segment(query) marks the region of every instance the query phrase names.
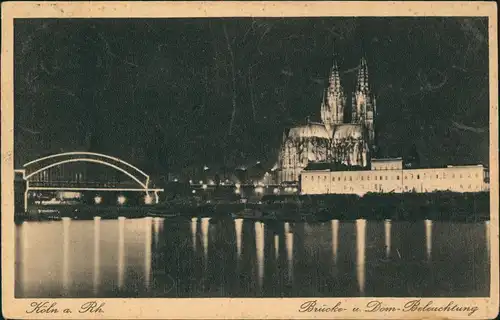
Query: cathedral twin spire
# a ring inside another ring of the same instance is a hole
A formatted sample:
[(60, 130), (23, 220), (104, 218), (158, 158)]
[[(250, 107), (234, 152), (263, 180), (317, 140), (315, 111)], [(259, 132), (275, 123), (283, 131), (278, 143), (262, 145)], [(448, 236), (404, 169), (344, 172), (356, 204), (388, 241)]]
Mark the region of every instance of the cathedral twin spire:
[(321, 108), (321, 117), (327, 129), (332, 130), (334, 124), (340, 124), (344, 122), (344, 109), (346, 100), (342, 86), (340, 80), (340, 75), (338, 65), (334, 54), (334, 59), (329, 78), (329, 85), (326, 91), (326, 98), (325, 95), (325, 90), (323, 93), (323, 98)]
[(359, 69), (358, 70), (357, 81), (357, 85), (356, 90), (358, 91), (365, 92), (369, 92), (368, 79), (368, 70), (367, 63), (365, 57), (362, 57)]
[[(355, 89), (352, 96), (351, 123), (361, 123), (366, 124), (369, 132), (370, 140), (374, 139), (373, 123), (375, 112), (375, 99), (370, 91), (367, 61), (363, 56), (358, 69)], [(334, 59), (329, 78), (329, 84), (326, 92), (323, 92), (323, 98), (321, 108), (321, 118), (327, 129), (332, 130), (335, 125), (344, 123), (344, 118), (346, 102), (346, 98), (344, 92), (340, 79), (340, 74), (335, 53)]]
[(342, 92), (342, 90), (340, 80), (339, 70), (338, 65), (336, 60), (334, 59), (329, 79), (329, 91), (336, 92)]
[[(325, 124), (336, 124), (344, 122), (344, 112), (346, 99), (342, 85), (341, 85), (339, 69), (335, 53), (334, 55), (334, 59), (329, 78), (329, 84), (325, 95), (325, 91), (323, 94), (321, 116)], [(367, 111), (366, 109), (373, 109), (372, 103), (367, 100), (372, 100), (369, 86), (368, 71), (367, 63), (365, 57), (362, 57), (358, 70), (355, 90), (353, 94), (352, 105), (352, 122), (358, 122), (363, 119)]]
[(367, 129), (371, 146), (374, 142), (375, 137), (374, 120), (376, 109), (376, 103), (375, 98), (370, 91), (368, 73), (368, 68), (366, 60), (363, 56), (358, 70), (356, 88), (352, 98), (352, 112), (351, 121), (354, 123), (363, 123)]

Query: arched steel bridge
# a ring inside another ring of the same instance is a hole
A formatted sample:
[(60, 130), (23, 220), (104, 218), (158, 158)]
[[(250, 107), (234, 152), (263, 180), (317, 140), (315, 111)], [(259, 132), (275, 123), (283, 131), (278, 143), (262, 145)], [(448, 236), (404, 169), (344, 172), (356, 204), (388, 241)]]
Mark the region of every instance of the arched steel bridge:
[[(31, 190), (64, 191), (119, 191), (126, 192), (131, 191), (140, 192), (144, 192), (148, 195), (152, 192), (155, 196), (156, 201), (158, 204), (158, 193), (164, 190), (150, 187), (150, 177), (145, 172), (133, 165), (119, 158), (103, 154), (91, 152), (68, 152), (51, 155), (39, 158), (24, 164), (22, 169), (17, 169), (14, 171), (21, 174), (26, 183), (26, 189), (24, 195), (24, 205), (26, 210), (28, 193)], [(103, 187), (98, 187), (80, 186), (75, 187), (59, 186), (37, 186), (39, 185), (31, 186), (30, 183), (34, 177), (52, 168), (71, 163), (78, 163), (80, 162), (97, 164), (111, 168), (126, 175), (137, 184), (137, 188)]]

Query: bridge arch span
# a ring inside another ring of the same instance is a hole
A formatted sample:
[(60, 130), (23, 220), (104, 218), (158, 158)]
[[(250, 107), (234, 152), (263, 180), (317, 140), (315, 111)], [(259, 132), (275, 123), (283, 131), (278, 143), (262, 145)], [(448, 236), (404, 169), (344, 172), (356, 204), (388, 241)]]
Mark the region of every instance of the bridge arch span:
[[(22, 169), (15, 170), (16, 173), (22, 173), (23, 179), (26, 182), (24, 196), (24, 208), (26, 213), (28, 208), (28, 197), (30, 191), (78, 191), (103, 192), (107, 191), (132, 192), (146, 192), (146, 198), (151, 199), (151, 193), (155, 198), (155, 202), (159, 203), (159, 197), (158, 192), (163, 192), (163, 189), (159, 189), (154, 187), (150, 187), (150, 177), (145, 172), (133, 165), (119, 158), (108, 155), (92, 152), (84, 152), (77, 151), (55, 154), (38, 158), (23, 165)], [(71, 181), (48, 181), (48, 185), (40, 185), (41, 182), (36, 179), (41, 173), (48, 172), (52, 168), (69, 163), (91, 163), (114, 169), (116, 171), (124, 174), (133, 180), (133, 182), (138, 184), (137, 188), (132, 187), (108, 186), (82, 185), (77, 180), (77, 185), (71, 185)], [(62, 182), (63, 185), (57, 184)]]
[(146, 173), (135, 166), (119, 158), (103, 154), (91, 152), (66, 152), (38, 158), (23, 165), (23, 176), (26, 181), (29, 181), (31, 177), (48, 169), (68, 163), (80, 162), (95, 163), (110, 167), (125, 174), (139, 184), (143, 189), (147, 190), (149, 187), (150, 178)]

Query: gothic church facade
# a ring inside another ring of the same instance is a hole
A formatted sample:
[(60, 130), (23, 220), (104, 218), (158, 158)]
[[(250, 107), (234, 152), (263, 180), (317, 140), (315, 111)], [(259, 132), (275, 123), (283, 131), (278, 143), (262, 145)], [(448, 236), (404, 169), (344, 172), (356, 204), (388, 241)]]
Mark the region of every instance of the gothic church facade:
[(320, 108), (321, 122), (315, 122), (308, 121), (303, 125), (286, 129), (283, 135), (283, 139), (276, 170), (279, 182), (298, 182), (301, 171), (311, 162), (324, 162), (337, 163), (349, 166), (368, 167), (370, 162), (370, 156), (375, 144), (375, 130), (376, 100), (370, 89), (366, 58), (362, 57), (357, 74), (356, 85), (350, 100), (350, 108), (341, 82), (339, 69), (336, 59), (334, 59), (329, 78), (328, 85), (323, 94)]

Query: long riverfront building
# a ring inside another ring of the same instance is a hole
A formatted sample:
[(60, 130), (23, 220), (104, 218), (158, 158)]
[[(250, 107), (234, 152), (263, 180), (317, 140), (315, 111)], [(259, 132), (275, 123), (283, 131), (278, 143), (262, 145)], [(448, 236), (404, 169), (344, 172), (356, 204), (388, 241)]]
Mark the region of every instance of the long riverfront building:
[(402, 158), (393, 158), (389, 159), (371, 159), (371, 170), (359, 167), (347, 167), (342, 168), (330, 163), (312, 163), (302, 171), (300, 185), (302, 194), (355, 194), (362, 195), (369, 192), (390, 193), (447, 191), (458, 192), (480, 192), (489, 190), (489, 178), (487, 169), (481, 165), (471, 165), (449, 166), (438, 168), (404, 168)]

